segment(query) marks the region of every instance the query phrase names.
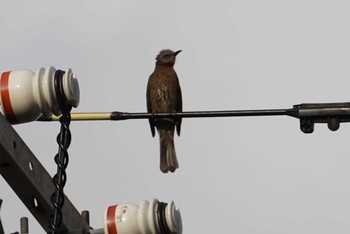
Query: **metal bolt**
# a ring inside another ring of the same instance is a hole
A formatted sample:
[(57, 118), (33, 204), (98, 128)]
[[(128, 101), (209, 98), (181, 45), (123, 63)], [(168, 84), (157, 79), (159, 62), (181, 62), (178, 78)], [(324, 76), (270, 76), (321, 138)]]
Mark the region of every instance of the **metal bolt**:
[(28, 218), (26, 217), (21, 217), (20, 222), (20, 228), (21, 232), (19, 233), (24, 234), (28, 234), (29, 232)]
[(89, 220), (90, 222), (89, 215), (89, 211), (87, 210), (83, 210), (81, 214), (84, 221), (88, 224), (90, 223)]

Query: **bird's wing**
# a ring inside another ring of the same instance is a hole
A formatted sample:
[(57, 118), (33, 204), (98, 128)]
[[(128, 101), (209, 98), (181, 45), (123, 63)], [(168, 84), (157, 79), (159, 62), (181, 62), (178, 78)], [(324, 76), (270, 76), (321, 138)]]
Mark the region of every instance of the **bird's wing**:
[[(149, 83), (148, 81), (147, 90), (146, 97), (147, 105), (147, 109), (148, 113), (153, 113), (152, 111), (151, 102)], [(153, 138), (155, 135), (155, 125), (154, 120), (151, 116), (151, 118), (149, 118), (150, 127)]]
[[(178, 100), (176, 110), (177, 108), (177, 112), (181, 112), (183, 111), (182, 102), (182, 95), (181, 88), (178, 80), (178, 85), (177, 94), (176, 94), (178, 98), (176, 99)], [(181, 128), (182, 118), (177, 118), (176, 123), (176, 127), (177, 135), (180, 136)]]

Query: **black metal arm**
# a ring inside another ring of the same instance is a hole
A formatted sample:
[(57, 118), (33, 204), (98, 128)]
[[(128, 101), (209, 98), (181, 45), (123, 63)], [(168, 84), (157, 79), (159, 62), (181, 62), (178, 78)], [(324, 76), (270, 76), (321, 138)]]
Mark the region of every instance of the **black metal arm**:
[[(49, 219), (53, 209), (53, 206), (51, 202), (51, 196), (55, 191), (55, 187), (53, 183), (52, 178), (39, 161), (0, 112), (0, 173), (40, 224), (47, 233), (51, 232), (49, 225)], [(59, 230), (61, 234), (76, 230), (81, 233), (86, 230), (90, 229), (89, 225), (84, 220), (76, 209), (65, 195), (65, 202), (62, 211), (63, 220)]]

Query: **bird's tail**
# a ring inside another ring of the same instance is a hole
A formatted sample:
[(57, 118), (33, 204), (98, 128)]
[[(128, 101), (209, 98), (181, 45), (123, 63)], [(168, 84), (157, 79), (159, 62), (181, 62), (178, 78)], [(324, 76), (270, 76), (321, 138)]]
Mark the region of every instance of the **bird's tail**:
[(173, 172), (179, 167), (176, 155), (174, 143), (174, 132), (172, 132), (168, 130), (161, 130), (159, 131), (160, 141), (160, 168), (163, 173), (167, 173), (168, 171)]

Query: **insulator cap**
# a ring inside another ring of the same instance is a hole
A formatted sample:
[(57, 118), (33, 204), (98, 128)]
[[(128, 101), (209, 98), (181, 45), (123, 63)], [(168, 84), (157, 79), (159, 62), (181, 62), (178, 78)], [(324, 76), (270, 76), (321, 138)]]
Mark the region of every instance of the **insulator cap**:
[[(29, 122), (36, 120), (42, 115), (46, 117), (51, 117), (53, 114), (57, 116), (61, 114), (56, 97), (54, 83), (54, 77), (57, 70), (52, 66), (45, 69), (43, 68), (39, 68), (36, 73), (29, 70), (20, 70), (10, 71), (2, 73), (0, 83), (0, 100), (3, 113), (10, 123), (15, 124)], [(68, 69), (63, 76), (63, 90), (67, 103), (74, 107), (79, 106), (80, 94), (78, 81), (70, 69)]]

